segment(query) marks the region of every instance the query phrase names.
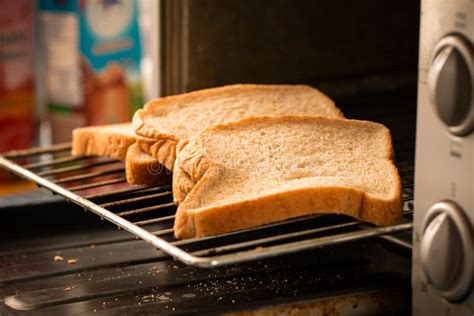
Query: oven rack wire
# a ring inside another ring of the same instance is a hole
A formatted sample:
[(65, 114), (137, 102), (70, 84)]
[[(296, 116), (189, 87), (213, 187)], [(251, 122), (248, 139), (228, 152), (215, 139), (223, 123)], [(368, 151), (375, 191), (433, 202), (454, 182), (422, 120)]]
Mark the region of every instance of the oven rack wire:
[[(181, 240), (174, 239), (173, 232), (174, 215), (176, 207), (172, 200), (171, 185), (153, 187), (128, 185), (124, 176), (124, 167), (122, 162), (105, 158), (70, 155), (71, 143), (8, 152), (0, 157), (0, 166), (19, 176), (32, 181), (71, 202), (76, 204), (127, 231), (185, 264), (202, 267), (214, 267), (261, 259), (290, 253), (378, 236), (406, 248), (411, 248), (411, 243), (396, 237), (392, 234), (412, 229), (413, 199), (413, 162), (398, 164), (402, 182), (404, 207), (402, 223), (386, 227), (377, 227), (345, 216), (329, 215), (314, 215), (216, 236)], [(102, 192), (96, 193), (99, 188)]]

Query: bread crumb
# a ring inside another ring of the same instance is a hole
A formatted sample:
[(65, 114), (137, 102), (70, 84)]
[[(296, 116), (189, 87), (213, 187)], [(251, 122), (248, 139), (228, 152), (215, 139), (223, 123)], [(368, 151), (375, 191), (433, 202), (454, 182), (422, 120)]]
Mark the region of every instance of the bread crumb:
[(54, 256), (54, 261), (56, 262), (60, 262), (64, 261), (64, 258), (61, 256), (58, 255)]
[(65, 292), (67, 292), (71, 291), (72, 288), (71, 287), (67, 287), (63, 290), (65, 290)]
[(68, 260), (68, 264), (69, 264), (73, 265), (77, 263), (77, 259), (70, 259)]

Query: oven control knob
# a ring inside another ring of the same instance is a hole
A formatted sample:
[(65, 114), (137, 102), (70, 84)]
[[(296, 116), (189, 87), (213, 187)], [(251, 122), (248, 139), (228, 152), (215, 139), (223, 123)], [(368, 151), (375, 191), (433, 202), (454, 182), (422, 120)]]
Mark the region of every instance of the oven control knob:
[(425, 218), (423, 225), (423, 234), (420, 246), (420, 257), (421, 265), (429, 284), (442, 296), (448, 300), (453, 301), (462, 299), (471, 287), (472, 273), (472, 228), (460, 207), (452, 201), (441, 201), (432, 206), (429, 210)]
[(472, 54), (468, 44), (459, 36), (447, 36), (440, 40), (435, 48), (431, 66), (428, 75), (428, 84), (430, 101), (437, 115), (452, 134), (460, 136), (465, 135), (471, 131), (473, 125), (474, 115), (474, 108), (472, 95), (473, 79), (473, 75)]

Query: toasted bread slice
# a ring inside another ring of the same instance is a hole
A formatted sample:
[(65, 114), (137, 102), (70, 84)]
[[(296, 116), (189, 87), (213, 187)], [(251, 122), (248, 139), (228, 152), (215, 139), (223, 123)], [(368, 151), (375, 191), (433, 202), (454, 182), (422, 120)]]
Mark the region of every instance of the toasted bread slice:
[(284, 220), (295, 217), (319, 213), (330, 213), (343, 214), (379, 225), (395, 224), (401, 216), (401, 185), (398, 172), (392, 161), (392, 144), (389, 130), (382, 125), (370, 122), (321, 117), (288, 116), (252, 118), (209, 128), (179, 144), (172, 189), (179, 204), (174, 229), (177, 238), (188, 238), (219, 234)]
[(125, 160), (128, 148), (136, 142), (136, 136), (131, 123), (122, 123), (119, 124), (92, 126), (77, 128), (73, 130), (72, 145), (72, 155), (98, 156), (102, 156), (120, 160)]
[(148, 154), (142, 152), (137, 143), (135, 143), (129, 147), (126, 157), (126, 178), (128, 183), (132, 184), (154, 186), (162, 185), (171, 183), (171, 172), (165, 169), (162, 165), (158, 163), (157, 159), (152, 157)]
[[(239, 84), (209, 89), (173, 96), (160, 98), (149, 102), (143, 108), (135, 113), (132, 122), (136, 133), (149, 139), (144, 141), (138, 140), (142, 150), (149, 153), (168, 169), (173, 169), (175, 159), (176, 145), (179, 140), (187, 138), (210, 126), (256, 116), (274, 116), (291, 114), (298, 115), (319, 115), (331, 117), (342, 117), (340, 110), (335, 106), (333, 101), (316, 89), (307, 86), (297, 85), (267, 85)], [(150, 138), (157, 141), (151, 142)]]
[(126, 160), (126, 176), (127, 180), (130, 184), (147, 185), (152, 186), (166, 184), (171, 182), (171, 176), (169, 172), (158, 163), (157, 159), (141, 151), (136, 141), (138, 137), (144, 141), (148, 141), (143, 137), (137, 136), (135, 133), (131, 123), (125, 123), (121, 124), (116, 124), (78, 128), (73, 131), (72, 151), (72, 155), (98, 156), (102, 156), (120, 160)]

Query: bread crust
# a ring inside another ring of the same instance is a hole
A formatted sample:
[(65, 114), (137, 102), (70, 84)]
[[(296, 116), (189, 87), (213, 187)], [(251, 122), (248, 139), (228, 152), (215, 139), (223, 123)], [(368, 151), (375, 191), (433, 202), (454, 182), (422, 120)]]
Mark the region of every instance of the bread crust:
[[(195, 209), (193, 205), (208, 188), (214, 186), (221, 173), (223, 166), (217, 162), (208, 159), (205, 151), (193, 142), (186, 142), (178, 147), (178, 157), (175, 164), (175, 175), (173, 181), (173, 189), (175, 196), (175, 201), (179, 203), (174, 229), (177, 238), (191, 238), (219, 234), (235, 230), (258, 226), (299, 216), (322, 213), (332, 213), (343, 214), (379, 225), (389, 225), (397, 223), (401, 216), (402, 203), (401, 194), (401, 181), (397, 170), (393, 163), (388, 171), (394, 180), (393, 195), (388, 199), (380, 199), (353, 188), (334, 186), (298, 189), (264, 196), (249, 200), (243, 200), (235, 203), (217, 206), (205, 207)], [(268, 121), (276, 122), (295, 121), (341, 121), (341, 119), (320, 117), (296, 116), (283, 116), (281, 117), (267, 117), (249, 118), (234, 122), (211, 127), (201, 133), (216, 131), (242, 125)], [(391, 138), (389, 130), (381, 124), (354, 120), (343, 120), (347, 125), (352, 123), (375, 126), (379, 124), (387, 142), (391, 144)], [(392, 158), (392, 151), (388, 145), (388, 150), (382, 154), (389, 162)]]
[(152, 140), (153, 141), (148, 140), (138, 139), (137, 141), (139, 146), (143, 152), (147, 153), (157, 160), (161, 165), (165, 166), (168, 170), (173, 171), (175, 159), (176, 159), (176, 149), (177, 141), (173, 139), (160, 138), (162, 139)]
[[(125, 160), (128, 148), (135, 143), (135, 138), (133, 134), (122, 133), (104, 132), (102, 131), (109, 126), (91, 126), (89, 127), (77, 128), (73, 130), (71, 155), (102, 156), (120, 160)], [(126, 123), (122, 124), (113, 125), (118, 129), (122, 128), (125, 129), (130, 128), (130, 123)]]
[(297, 190), (265, 196), (257, 199), (208, 208), (203, 212), (199, 209), (186, 211), (186, 199), (178, 208), (174, 230), (177, 238), (192, 238), (219, 234), (251, 227), (255, 227), (296, 217), (317, 214), (342, 214), (383, 226), (397, 223), (400, 218), (400, 201), (396, 199), (387, 201), (382, 201), (374, 199), (355, 189), (342, 187), (323, 187)]
[(153, 186), (163, 185), (171, 183), (171, 173), (162, 166), (159, 163), (156, 159), (142, 152), (137, 142), (129, 147), (126, 158), (125, 169), (127, 182), (131, 184)]
[[(196, 99), (200, 98), (204, 96), (209, 97), (220, 95), (228, 92), (237, 90), (243, 92), (258, 89), (273, 91), (278, 91), (285, 90), (290, 88), (294, 89), (299, 88), (310, 88), (309, 86), (303, 85), (272, 85), (250, 84), (236, 84), (219, 87), (199, 90), (183, 94), (169, 96), (163, 97), (147, 102), (142, 109), (135, 112), (132, 122), (134, 128), (137, 134), (145, 137), (157, 139), (173, 139), (177, 141), (180, 140), (174, 135), (165, 134), (159, 131), (156, 126), (148, 126), (145, 122), (145, 117), (149, 115), (153, 116), (156, 112), (167, 111), (166, 107), (171, 103), (179, 101), (184, 102), (191, 102)], [(321, 93), (321, 98), (325, 100), (329, 105), (334, 102), (328, 97)], [(340, 117), (344, 117), (342, 113), (335, 105), (332, 105), (333, 110), (339, 113)]]
[[(173, 170), (176, 157), (176, 147), (181, 138), (174, 135), (161, 132), (158, 126), (151, 126), (144, 121), (147, 116), (161, 116), (168, 112), (169, 103), (187, 103), (203, 97), (208, 97), (219, 96), (234, 91), (244, 92), (258, 89), (268, 91), (280, 91), (288, 89), (309, 89), (318, 90), (308, 86), (302, 85), (270, 85), (248, 84), (236, 84), (225, 86), (200, 90), (184, 94), (163, 97), (150, 101), (144, 105), (143, 109), (136, 111), (133, 117), (132, 123), (136, 133), (144, 138), (138, 140), (141, 150), (146, 152), (155, 158), (163, 165), (170, 170)], [(340, 117), (343, 117), (342, 112), (336, 107), (331, 99), (321, 92), (320, 99)], [(154, 143), (150, 142), (150, 138), (156, 140)]]
[(120, 160), (125, 160), (125, 164), (126, 178), (128, 183), (132, 184), (153, 186), (167, 184), (171, 183), (171, 173), (160, 165), (156, 159), (141, 151), (139, 146), (136, 142), (139, 138), (143, 143), (155, 144), (155, 140), (142, 137), (135, 135), (131, 123), (125, 123), (121, 124), (116, 124), (78, 128), (73, 131), (72, 155), (99, 156), (104, 156)]

